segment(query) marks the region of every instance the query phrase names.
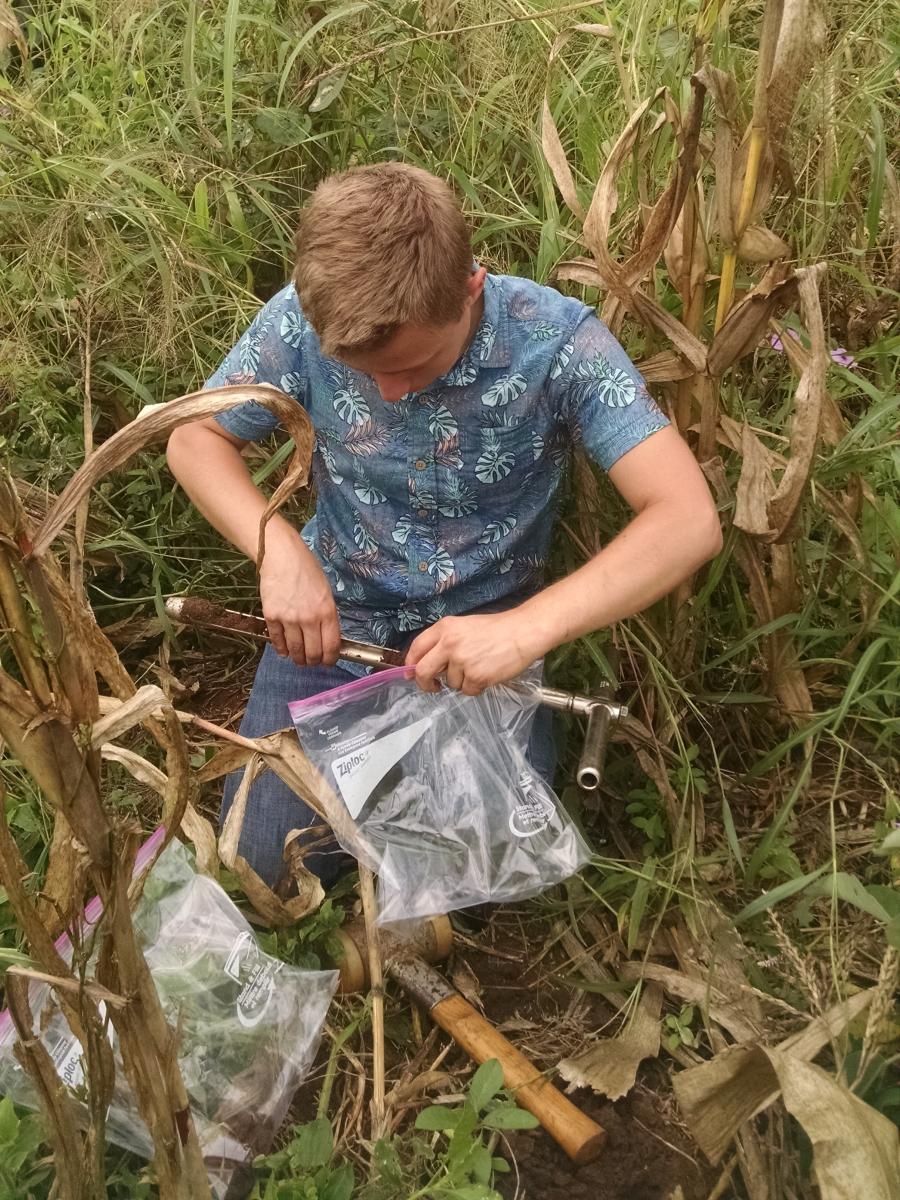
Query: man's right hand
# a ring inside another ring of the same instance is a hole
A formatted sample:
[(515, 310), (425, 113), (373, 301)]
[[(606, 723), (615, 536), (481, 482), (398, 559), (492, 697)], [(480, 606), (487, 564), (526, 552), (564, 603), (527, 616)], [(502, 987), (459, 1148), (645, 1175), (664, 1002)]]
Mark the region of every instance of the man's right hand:
[(329, 584), (319, 563), (296, 531), (276, 515), (266, 528), (266, 548), (260, 573), (260, 598), (271, 641), (278, 655), (289, 656), (298, 666), (336, 663), (339, 656), (340, 630), (338, 615)]

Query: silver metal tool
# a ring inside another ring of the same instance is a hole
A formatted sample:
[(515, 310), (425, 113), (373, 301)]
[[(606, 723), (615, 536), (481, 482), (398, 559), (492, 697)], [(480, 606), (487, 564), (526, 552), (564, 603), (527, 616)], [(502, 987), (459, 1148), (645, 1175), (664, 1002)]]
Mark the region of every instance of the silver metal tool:
[[(583, 695), (543, 686), (538, 689), (540, 703), (550, 709), (586, 716), (587, 722), (584, 743), (576, 774), (578, 785), (588, 792), (597, 792), (602, 780), (606, 748), (612, 722), (627, 716), (627, 708), (615, 702), (610, 684), (603, 684), (595, 695)], [(234, 636), (242, 636), (265, 642), (269, 640), (266, 622), (261, 617), (224, 608), (203, 598), (186, 596), (169, 598), (165, 603), (165, 610), (174, 621), (216, 630)], [(389, 648), (345, 639), (340, 642), (340, 655), (345, 660), (378, 669), (405, 666), (405, 653)]]

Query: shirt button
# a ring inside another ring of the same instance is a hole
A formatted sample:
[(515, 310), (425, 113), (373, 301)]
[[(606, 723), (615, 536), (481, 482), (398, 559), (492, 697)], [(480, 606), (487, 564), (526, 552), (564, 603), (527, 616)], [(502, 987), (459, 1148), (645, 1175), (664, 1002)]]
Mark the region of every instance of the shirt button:
[(422, 459), (418, 459), (415, 463), (415, 468), (420, 471), (426, 469), (426, 461)]
[(426, 518), (428, 515), (428, 510), (424, 508), (420, 508), (417, 512), (418, 517), (422, 519)]
[(423, 573), (427, 571), (428, 565), (426, 561), (420, 561), (418, 565), (418, 570)]
[(419, 399), (419, 404), (424, 407), (428, 405), (429, 401), (427, 397), (421, 396)]

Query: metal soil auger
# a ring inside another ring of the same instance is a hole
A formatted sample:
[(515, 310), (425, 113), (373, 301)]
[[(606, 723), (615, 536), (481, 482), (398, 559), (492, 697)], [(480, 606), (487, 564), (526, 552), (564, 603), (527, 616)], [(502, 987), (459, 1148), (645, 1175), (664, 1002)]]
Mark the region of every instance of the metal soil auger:
[[(604, 759), (612, 722), (627, 716), (628, 708), (615, 702), (611, 685), (603, 683), (594, 695), (582, 695), (544, 686), (538, 689), (541, 704), (552, 709), (585, 716), (587, 721), (584, 743), (576, 773), (578, 785), (587, 792), (597, 792), (602, 779)], [(165, 611), (175, 621), (263, 641), (269, 640), (264, 618), (224, 608), (200, 597), (172, 597), (165, 602)], [(406, 656), (400, 651), (350, 640), (341, 640), (340, 653), (345, 660), (380, 669), (403, 666)]]
[[(569, 1157), (579, 1165), (597, 1158), (607, 1137), (601, 1127), (577, 1108), (544, 1077), (542, 1073), (429, 964), (448, 957), (452, 948), (452, 929), (446, 915), (421, 922), (410, 939), (383, 929), (375, 930), (371, 874), (360, 865), (360, 880), (365, 914), (339, 932), (344, 951), (340, 966), (342, 991), (351, 992), (371, 986), (374, 1003), (383, 1004), (382, 970), (427, 1010), (429, 1014), (478, 1064), (496, 1057), (502, 1068), (505, 1085), (514, 1092), (518, 1104), (532, 1112)], [(597, 696), (584, 696), (546, 687), (539, 688), (540, 702), (552, 708), (587, 715), (587, 732), (577, 774), (579, 784), (588, 792), (598, 792), (611, 722), (627, 711), (613, 701), (611, 689), (607, 684)], [(222, 608), (199, 597), (180, 597), (166, 601), (166, 611), (176, 621), (263, 641), (268, 640), (264, 619)], [(340, 642), (342, 658), (378, 669), (403, 666), (403, 652), (347, 640)], [(376, 1041), (375, 1064), (375, 1093), (383, 1095), (383, 1068)], [(334, 796), (337, 810), (342, 803)]]

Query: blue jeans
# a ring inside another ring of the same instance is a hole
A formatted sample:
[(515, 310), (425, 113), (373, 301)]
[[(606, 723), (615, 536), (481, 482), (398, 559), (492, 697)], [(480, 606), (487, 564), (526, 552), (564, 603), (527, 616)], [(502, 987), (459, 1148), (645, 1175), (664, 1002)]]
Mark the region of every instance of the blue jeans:
[[(250, 788), (238, 850), (262, 879), (274, 888), (284, 872), (283, 852), (285, 837), (293, 829), (311, 830), (322, 821), (275, 773), (267, 769)], [(288, 702), (314, 695), (358, 678), (338, 665), (298, 667), (288, 658), (282, 658), (267, 644), (257, 670), (240, 731), (246, 737), (260, 737), (284, 728), (290, 724)], [(528, 749), (528, 758), (533, 768), (552, 785), (556, 762), (556, 749), (551, 711), (542, 707), (537, 710)], [(351, 861), (331, 837), (315, 837), (316, 850), (304, 856), (304, 865), (326, 884), (332, 883)], [(239, 770), (226, 776), (220, 818), (222, 825), (232, 804), (242, 774)]]

